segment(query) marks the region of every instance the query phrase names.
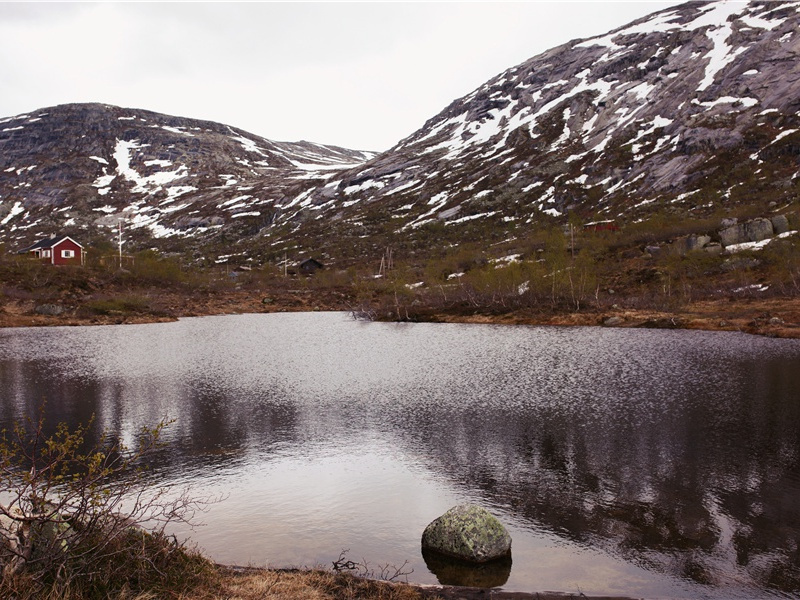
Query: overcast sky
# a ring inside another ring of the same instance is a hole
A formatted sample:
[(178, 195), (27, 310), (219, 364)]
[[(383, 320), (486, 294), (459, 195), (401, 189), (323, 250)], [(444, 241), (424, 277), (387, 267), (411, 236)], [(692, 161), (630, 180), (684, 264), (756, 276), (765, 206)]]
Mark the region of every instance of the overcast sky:
[(642, 0), (634, 2), (392, 3), (0, 3), (0, 118), (68, 102), (100, 102), (222, 122), (274, 140), (288, 141), (307, 140), (365, 150), (385, 150), (415, 130), (450, 103), (506, 69), (568, 40), (598, 35), (679, 2)]

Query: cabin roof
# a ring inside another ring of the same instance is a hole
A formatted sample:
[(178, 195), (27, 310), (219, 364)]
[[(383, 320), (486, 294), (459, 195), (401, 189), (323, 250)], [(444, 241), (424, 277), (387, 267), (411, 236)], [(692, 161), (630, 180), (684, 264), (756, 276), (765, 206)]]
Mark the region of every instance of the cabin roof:
[(44, 239), (37, 242), (30, 246), (20, 250), (20, 253), (24, 253), (39, 249), (46, 249), (51, 248), (68, 239), (83, 249), (82, 245), (70, 237), (62, 235)]

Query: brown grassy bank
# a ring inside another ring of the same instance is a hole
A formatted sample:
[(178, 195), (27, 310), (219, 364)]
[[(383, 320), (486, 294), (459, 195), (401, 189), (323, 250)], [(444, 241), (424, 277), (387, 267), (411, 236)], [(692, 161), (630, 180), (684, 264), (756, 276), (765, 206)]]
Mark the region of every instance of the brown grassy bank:
[[(754, 298), (700, 300), (668, 310), (626, 308), (617, 306), (600, 309), (592, 307), (577, 311), (547, 307), (486, 311), (467, 306), (437, 307), (417, 307), (409, 316), (409, 320), (424, 322), (567, 326), (603, 326), (735, 331), (781, 338), (800, 338), (800, 297)], [(234, 314), (312, 311), (353, 311), (353, 302), (346, 290), (272, 290), (265, 292), (235, 290), (185, 293), (172, 290), (147, 289), (137, 291), (133, 297), (143, 299), (147, 310), (126, 309), (124, 301), (131, 293), (106, 293), (109, 310), (82, 310), (78, 306), (56, 315), (38, 314), (35, 308), (40, 305), (36, 299), (19, 299), (0, 301), (0, 327), (61, 326), (148, 323), (173, 321), (185, 317)], [(392, 314), (379, 320), (391, 320)]]

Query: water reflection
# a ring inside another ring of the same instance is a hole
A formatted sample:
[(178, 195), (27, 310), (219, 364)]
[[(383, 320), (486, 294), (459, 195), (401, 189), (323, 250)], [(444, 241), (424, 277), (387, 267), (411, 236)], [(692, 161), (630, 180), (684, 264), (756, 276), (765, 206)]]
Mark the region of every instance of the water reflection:
[(473, 564), (459, 561), (426, 549), (422, 549), (422, 555), (426, 566), (436, 577), (440, 584), (451, 586), (463, 586), (483, 588), (495, 588), (505, 586), (510, 576), (513, 562), (511, 555), (501, 559), (481, 564)]
[[(98, 429), (109, 429), (123, 441), (162, 418), (174, 419), (167, 448), (153, 465), (155, 476), (186, 481), (231, 494), (225, 506), (209, 513), (207, 529), (195, 534), (219, 561), (266, 561), (279, 566), (330, 561), (346, 546), (379, 560), (416, 560), (414, 580), (431, 581), (419, 554), (419, 535), (426, 524), (457, 502), (473, 499), (497, 511), (513, 530), (515, 564), (505, 585), (511, 589), (549, 589), (662, 597), (769, 597), (800, 592), (800, 343), (733, 334), (669, 331), (370, 324), (354, 323), (338, 313), (193, 319), (164, 325), (38, 330), (0, 330), (0, 419), (5, 423), (33, 414), (45, 397), (50, 421), (82, 422), (96, 414)], [(444, 569), (429, 567), (439, 577), (449, 578)]]

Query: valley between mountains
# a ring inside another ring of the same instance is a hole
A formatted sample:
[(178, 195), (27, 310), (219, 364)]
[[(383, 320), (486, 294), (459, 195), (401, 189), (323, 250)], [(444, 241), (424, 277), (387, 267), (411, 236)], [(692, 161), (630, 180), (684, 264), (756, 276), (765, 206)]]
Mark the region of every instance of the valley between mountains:
[[(228, 125), (101, 104), (68, 104), (0, 119), (0, 325), (142, 322), (192, 315), (285, 310), (346, 310), (368, 319), (712, 328), (800, 338), (800, 11), (800, 2), (731, 2), (684, 3), (595, 38), (571, 41), (511, 68), (451, 104), (389, 150), (380, 153), (305, 142), (275, 142)], [(40, 240), (65, 235), (85, 248), (84, 265), (55, 267), (19, 253)]]

